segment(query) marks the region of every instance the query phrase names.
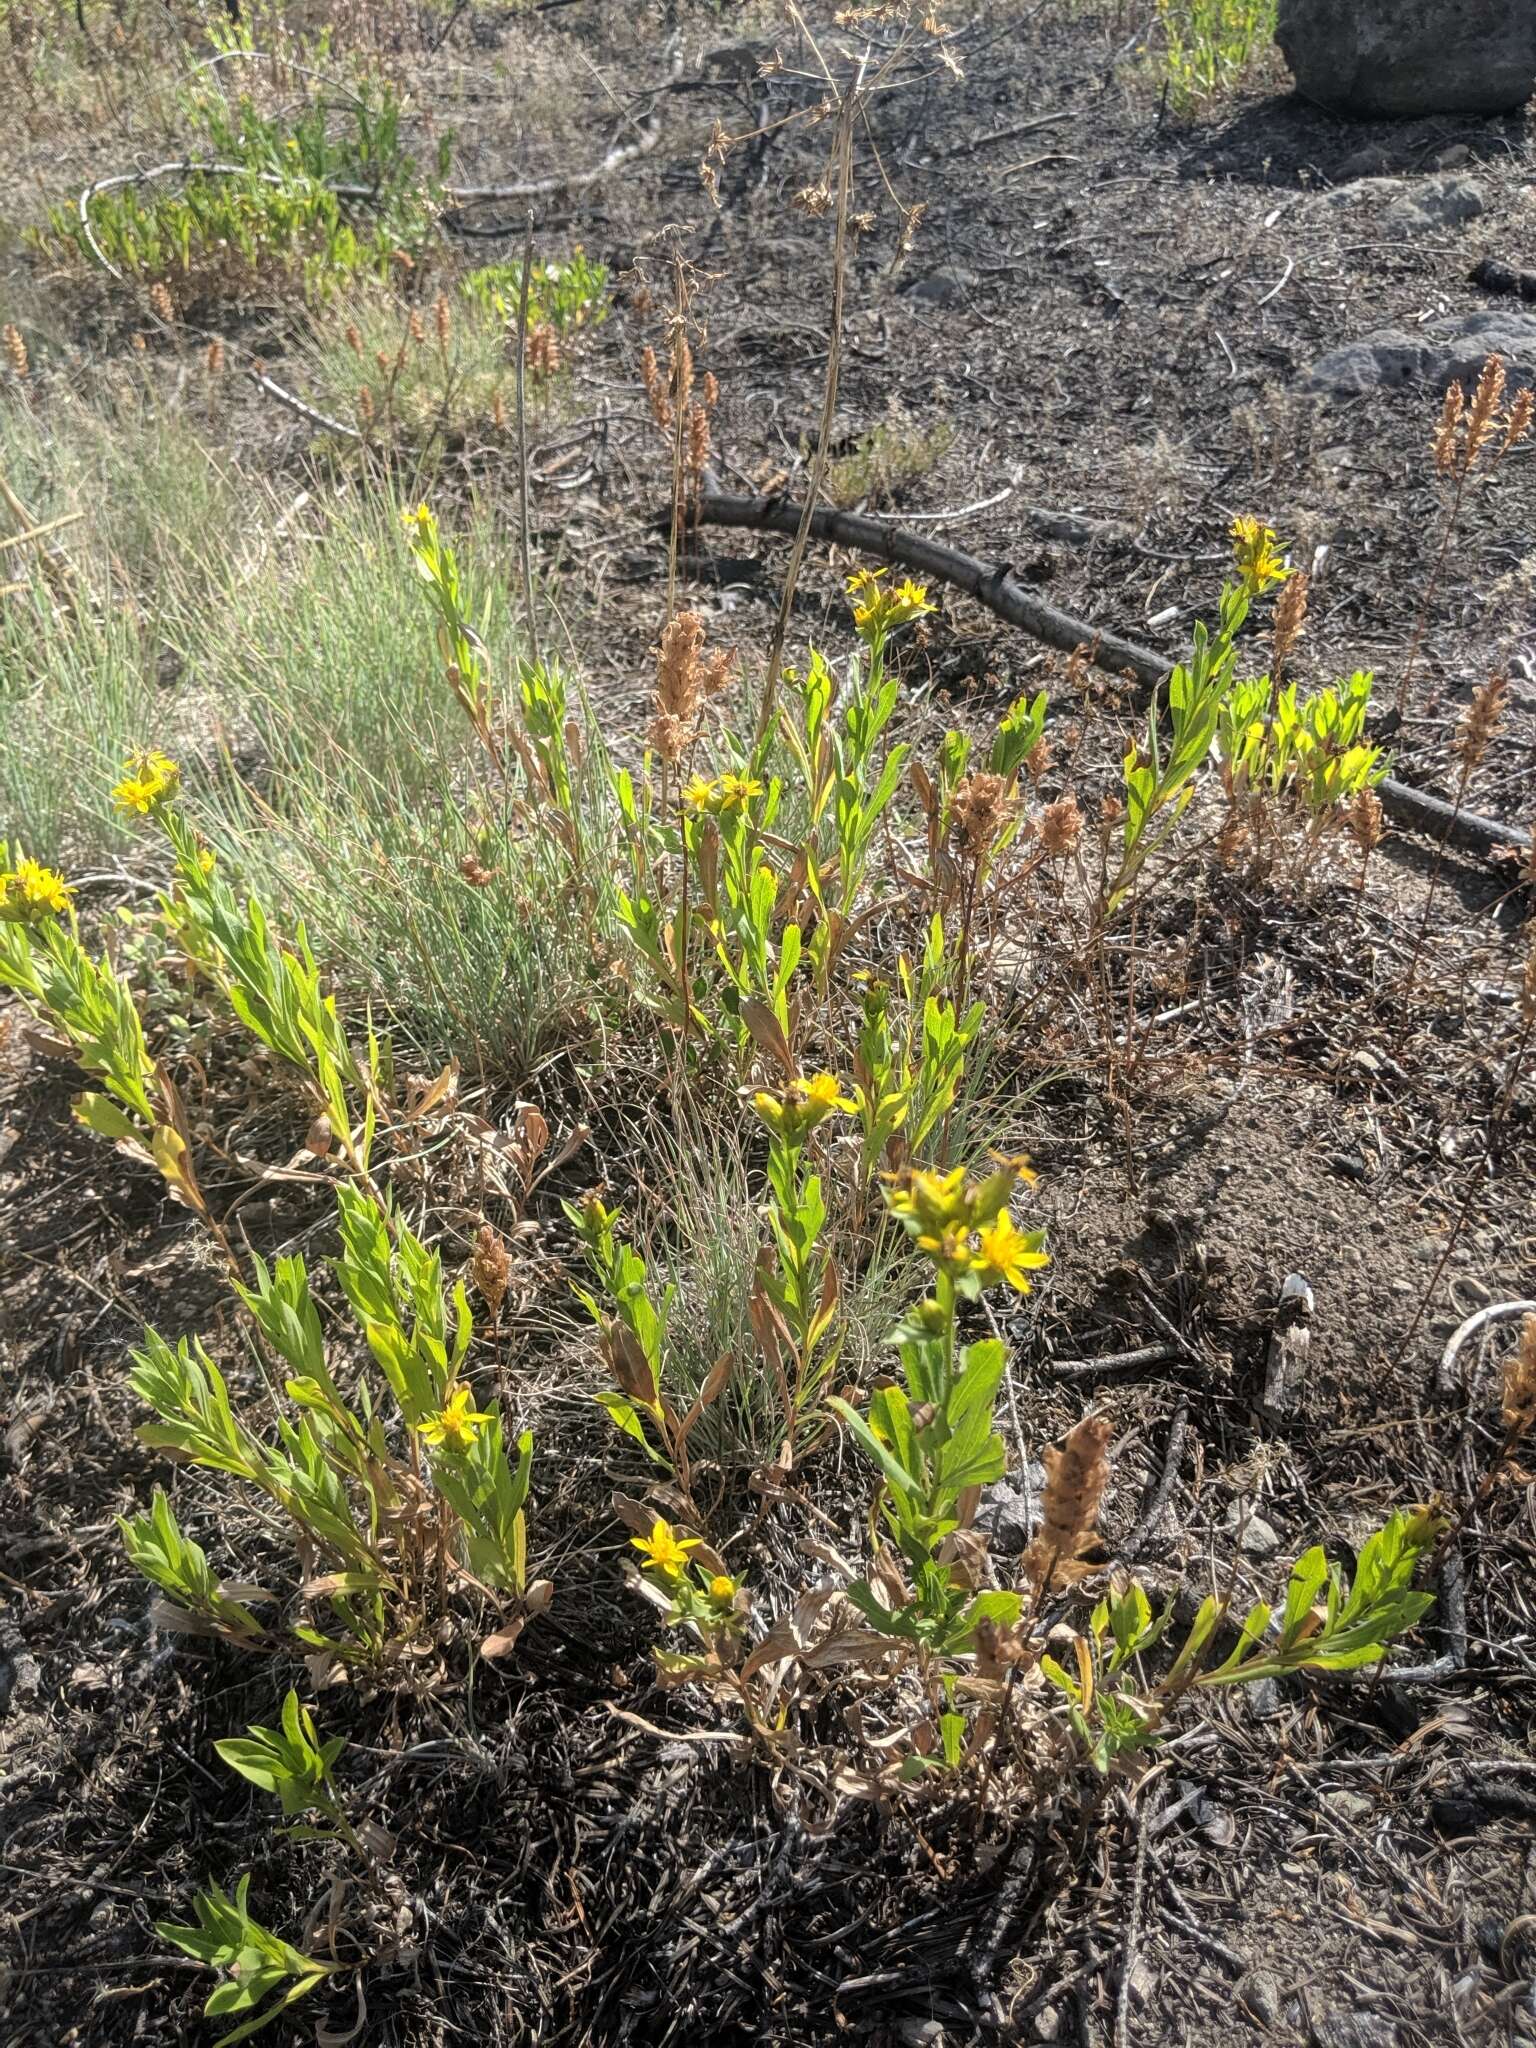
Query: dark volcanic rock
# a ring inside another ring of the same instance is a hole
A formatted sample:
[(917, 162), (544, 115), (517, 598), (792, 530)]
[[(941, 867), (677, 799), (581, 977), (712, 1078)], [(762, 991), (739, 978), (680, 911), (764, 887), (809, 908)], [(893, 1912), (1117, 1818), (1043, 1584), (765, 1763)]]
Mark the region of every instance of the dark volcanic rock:
[(1367, 117), (1454, 113), (1504, 113), (1523, 105), (1536, 86), (1536, 7), (1528, 0), (1280, 0), (1277, 39), (1303, 95), (1337, 111)]

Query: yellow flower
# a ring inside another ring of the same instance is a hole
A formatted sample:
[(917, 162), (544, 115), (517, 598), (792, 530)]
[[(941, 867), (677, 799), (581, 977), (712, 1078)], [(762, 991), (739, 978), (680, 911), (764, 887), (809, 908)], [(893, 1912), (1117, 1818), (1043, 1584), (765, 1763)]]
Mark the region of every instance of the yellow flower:
[(1048, 1266), (1049, 1258), (1042, 1248), (1043, 1234), (1019, 1232), (1006, 1211), (977, 1233), (978, 1261), (983, 1270), (983, 1285), (1002, 1280), (1022, 1295), (1032, 1291), (1026, 1274)]
[(893, 1177), (886, 1198), (891, 1211), (901, 1219), (917, 1222), (931, 1235), (965, 1214), (964, 1188), (965, 1170), (961, 1165), (944, 1174), (924, 1169), (908, 1169)]
[(0, 874), (0, 919), (11, 923), (34, 924), (49, 916), (67, 914), (73, 893), (61, 876), (32, 859), (18, 855), (16, 870)]
[(782, 1097), (763, 1091), (756, 1092), (752, 1098), (753, 1108), (770, 1131), (795, 1144), (837, 1110), (850, 1114), (858, 1109), (857, 1102), (841, 1093), (841, 1083), (829, 1072), (808, 1076), (799, 1076), (789, 1083)]
[(717, 814), (742, 809), (754, 798), (762, 794), (762, 784), (751, 778), (727, 773), (711, 780), (698, 776), (693, 777), (684, 790), (684, 801), (695, 811)]
[(633, 1537), (630, 1543), (647, 1559), (648, 1567), (668, 1578), (679, 1578), (686, 1569), (690, 1553), (698, 1547), (698, 1539), (680, 1538), (668, 1522), (659, 1518), (654, 1523), (649, 1537)]
[(754, 798), (762, 794), (763, 786), (754, 779), (729, 773), (719, 778), (720, 807), (725, 810), (743, 808)]
[(1278, 548), (1276, 532), (1251, 515), (1234, 518), (1230, 531), (1236, 568), (1243, 583), (1251, 595), (1259, 595), (1271, 587), (1285, 582), (1293, 572), (1285, 562)]
[(928, 599), (926, 587), (907, 579), (893, 589), (881, 587), (880, 579), (888, 573), (884, 570), (859, 569), (846, 579), (846, 590), (851, 598), (855, 628), (871, 647), (881, 643), (895, 627), (937, 609)]
[(134, 753), (125, 765), (125, 777), (112, 789), (112, 797), (124, 815), (147, 815), (175, 796), (180, 782), (180, 767), (165, 755), (154, 750), (141, 750)]
[(723, 1606), (731, 1604), (734, 1600), (738, 1589), (736, 1580), (724, 1574), (713, 1576), (710, 1580), (708, 1590), (712, 1600)]
[(791, 1085), (791, 1091), (809, 1111), (815, 1111), (817, 1122), (836, 1111), (854, 1112), (858, 1104), (840, 1093), (840, 1084), (834, 1075), (823, 1072), (810, 1077), (799, 1077)]
[(925, 1252), (937, 1265), (954, 1274), (966, 1272), (976, 1263), (969, 1246), (969, 1233), (960, 1225), (950, 1224), (938, 1231), (922, 1234), (916, 1241), (919, 1249)]
[(204, 847), (199, 849), (197, 857), (198, 867), (204, 876), (210, 876), (214, 871), (216, 864), (216, 857), (212, 849)]
[(472, 1410), (472, 1395), (467, 1387), (457, 1386), (450, 1394), (441, 1412), (421, 1425), (419, 1433), (427, 1442), (436, 1446), (448, 1446), (457, 1451), (466, 1451), (476, 1440), (483, 1425), (493, 1420), (491, 1412)]

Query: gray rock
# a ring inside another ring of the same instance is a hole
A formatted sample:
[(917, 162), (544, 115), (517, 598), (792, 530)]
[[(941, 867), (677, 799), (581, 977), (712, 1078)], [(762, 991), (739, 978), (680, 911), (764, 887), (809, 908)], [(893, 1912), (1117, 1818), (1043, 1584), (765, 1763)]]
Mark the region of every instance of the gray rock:
[(1235, 1988), (1237, 1999), (1260, 2025), (1267, 2027), (1275, 2025), (1280, 2020), (1282, 1997), (1281, 1981), (1274, 1972), (1263, 1968), (1249, 1969), (1239, 1980)]
[(1443, 113), (1503, 113), (1523, 105), (1536, 87), (1536, 11), (1527, 0), (1280, 0), (1277, 39), (1303, 96), (1343, 113), (1373, 118)]
[(1384, 214), (1383, 224), (1394, 231), (1411, 234), (1454, 228), (1480, 216), (1488, 209), (1487, 189), (1475, 178), (1463, 173), (1451, 172), (1409, 184)]
[(1317, 361), (1304, 378), (1304, 389), (1340, 398), (1410, 384), (1423, 384), (1442, 391), (1455, 379), (1470, 389), (1491, 354), (1503, 357), (1509, 385), (1536, 384), (1536, 313), (1494, 311), (1434, 319), (1412, 333), (1396, 329), (1381, 330), (1330, 352)]
[(1235, 1501), (1228, 1513), (1227, 1526), (1234, 1533), (1241, 1530), (1239, 1541), (1241, 1550), (1247, 1555), (1256, 1558), (1264, 1558), (1274, 1554), (1280, 1547), (1282, 1539), (1270, 1523), (1257, 1514), (1249, 1512), (1244, 1501)]
[(1046, 1477), (1043, 1467), (1031, 1461), (1027, 1474), (1028, 1490), (1013, 1479), (1002, 1479), (990, 1488), (977, 1510), (975, 1525), (987, 1538), (992, 1551), (999, 1556), (1018, 1556), (1025, 1550), (1038, 1527), (1042, 1495)]
[(1312, 2020), (1310, 2048), (1400, 2048), (1402, 2037), (1396, 2024), (1384, 2015), (1356, 2009), (1326, 2014)]

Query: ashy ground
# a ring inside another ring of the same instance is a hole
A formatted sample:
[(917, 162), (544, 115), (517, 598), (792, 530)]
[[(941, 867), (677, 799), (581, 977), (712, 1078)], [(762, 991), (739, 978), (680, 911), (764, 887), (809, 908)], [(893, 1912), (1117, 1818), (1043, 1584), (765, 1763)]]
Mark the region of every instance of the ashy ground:
[[(249, 1867), (273, 1924), (322, 1932), (329, 1914), (370, 1969), (285, 2038), (396, 2044), (955, 2044), (998, 2041), (1402, 2048), (1536, 2040), (1536, 1497), (1528, 1455), (1474, 1513), (1422, 1633), (1399, 1657), (1429, 1675), (1285, 1682), (1191, 1715), (1148, 1779), (1020, 1809), (1006, 1833), (850, 1807), (828, 1833), (719, 1751), (711, 1706), (654, 1689), (646, 1617), (624, 1590), (594, 1361), (566, 1288), (574, 1252), (557, 1200), (602, 1177), (633, 1187), (648, 1081), (643, 1052), (486, 1078), (487, 1115), (525, 1096), (597, 1137), (542, 1193), (512, 1345), (540, 1448), (539, 1546), (563, 1595), (510, 1661), (352, 1703), (349, 1782), (400, 1843), (383, 1891), (317, 1900), (303, 1852), (278, 1840), (208, 1745), (272, 1708), (267, 1675), (154, 1629), (114, 1527), (168, 1470), (137, 1442), (124, 1362), (145, 1321), (217, 1335), (218, 1280), (193, 1229), (134, 1168), (71, 1124), (74, 1074), (12, 1009), (0, 1012), (0, 1590), (0, 2039), (10, 2048), (198, 2041), (205, 1984), (152, 1933), (203, 1882)], [(1470, 282), (1484, 258), (1519, 266), (1536, 244), (1536, 140), (1526, 119), (1349, 126), (1298, 103), (1270, 76), (1181, 123), (1139, 69), (1130, 10), (1049, 4), (955, 11), (952, 70), (925, 62), (876, 102), (859, 142), (857, 200), (877, 221), (854, 245), (833, 451), (847, 494), (1023, 577), (1058, 607), (1176, 655), (1219, 591), (1232, 517), (1261, 512), (1315, 575), (1304, 675), (1374, 669), (1400, 776), (1454, 798), (1458, 718), (1493, 671), (1511, 677), (1508, 713), (1463, 797), (1511, 826), (1536, 820), (1536, 453), (1519, 449), (1469, 501), (1442, 563), (1434, 378), (1345, 391), (1319, 362), (1372, 334), (1435, 338), (1491, 312), (1536, 379), (1536, 315)], [(1207, 840), (1149, 912), (1121, 1057), (1105, 1062), (1069, 996), (1039, 997), (1040, 911), (1017, 932), (1018, 984), (998, 1008), (990, 1074), (1008, 1142), (1032, 1153), (1055, 1263), (1016, 1318), (998, 1550), (1022, 1540), (1040, 1453), (1092, 1404), (1116, 1426), (1105, 1544), (1159, 1591), (1265, 1585), (1313, 1540), (1344, 1557), (1394, 1504), (1471, 1497), (1490, 1450), (1495, 1333), (1436, 1368), (1465, 1316), (1536, 1291), (1536, 1085), (1519, 1003), (1531, 900), (1512, 865), (1466, 860), (1402, 833), (1301, 892), (1249, 884), (1213, 862)], [(675, 251), (690, 264), (700, 367), (719, 379), (714, 463), (729, 489), (802, 488), (829, 355), (830, 223), (794, 201), (825, 174), (828, 127), (794, 120), (823, 91), (807, 41), (769, 8), (570, 6), (358, 21), (411, 82), (417, 108), (457, 132), (461, 183), (549, 178), (534, 215), (541, 248), (581, 241), (621, 281), (617, 309), (582, 355), (534, 489), (533, 538), (561, 635), (616, 746), (642, 728), (667, 580), (667, 461), (638, 382), (640, 347), (663, 342)], [(1143, 695), (1050, 654), (957, 597), (906, 658), (903, 733), (984, 730), (1025, 684), (1052, 689), (1053, 789), (1069, 777), (1086, 805), (1110, 787)], [(124, 70), (116, 120), (82, 133), (24, 118), (3, 145), (12, 222), (165, 144)], [(752, 669), (771, 639), (785, 546), (711, 529), (686, 545), (680, 590)], [(221, 459), (291, 493), (337, 487), (306, 423), (250, 394), (209, 427)], [(224, 1187), (256, 1249), (322, 1248), (323, 1195), (256, 1183), (233, 1162)], [(132, 356), (132, 310), (83, 297), (48, 374), (82, 389)], [(1283, 1282), (1296, 1273), (1315, 1301), (1299, 1400), (1278, 1417), (1260, 1407)], [(515, 454), (489, 437), (455, 450), (430, 481), (444, 501), (517, 503)], [(790, 630), (837, 644), (845, 560), (812, 548)], [(523, 203), (484, 202), (449, 217), (449, 244), (483, 261), (521, 248)], [(167, 406), (200, 406), (196, 356), (153, 334), (145, 355)], [(242, 1082), (211, 1071), (204, 1109), (260, 1158)], [(41, 327), (52, 286), (17, 248), (4, 287)], [(303, 376), (271, 308), (243, 313), (277, 376)], [(95, 885), (103, 914), (153, 886), (130, 853)], [(596, 182), (561, 185), (654, 125), (655, 143)], [(717, 121), (732, 136), (714, 208), (698, 169)], [(877, 429), (917, 470), (894, 484), (869, 469)], [(902, 252), (886, 184), (923, 215)], [(857, 1543), (861, 1500), (852, 1489), (830, 1512)]]

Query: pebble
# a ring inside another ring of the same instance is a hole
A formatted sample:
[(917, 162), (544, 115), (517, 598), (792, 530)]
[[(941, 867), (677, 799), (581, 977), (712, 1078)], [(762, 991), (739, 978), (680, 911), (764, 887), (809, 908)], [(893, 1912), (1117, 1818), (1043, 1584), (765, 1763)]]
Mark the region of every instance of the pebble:
[(1227, 1528), (1235, 1533), (1241, 1529), (1240, 1546), (1245, 1555), (1258, 1558), (1268, 1557), (1280, 1548), (1282, 1539), (1272, 1525), (1261, 1516), (1248, 1512), (1243, 1502), (1234, 1502), (1227, 1515)]
[(1279, 2021), (1281, 2010), (1281, 1986), (1278, 1978), (1271, 1970), (1253, 1969), (1240, 1978), (1235, 1988), (1238, 2000), (1258, 2023), (1265, 2026), (1272, 2026)]

